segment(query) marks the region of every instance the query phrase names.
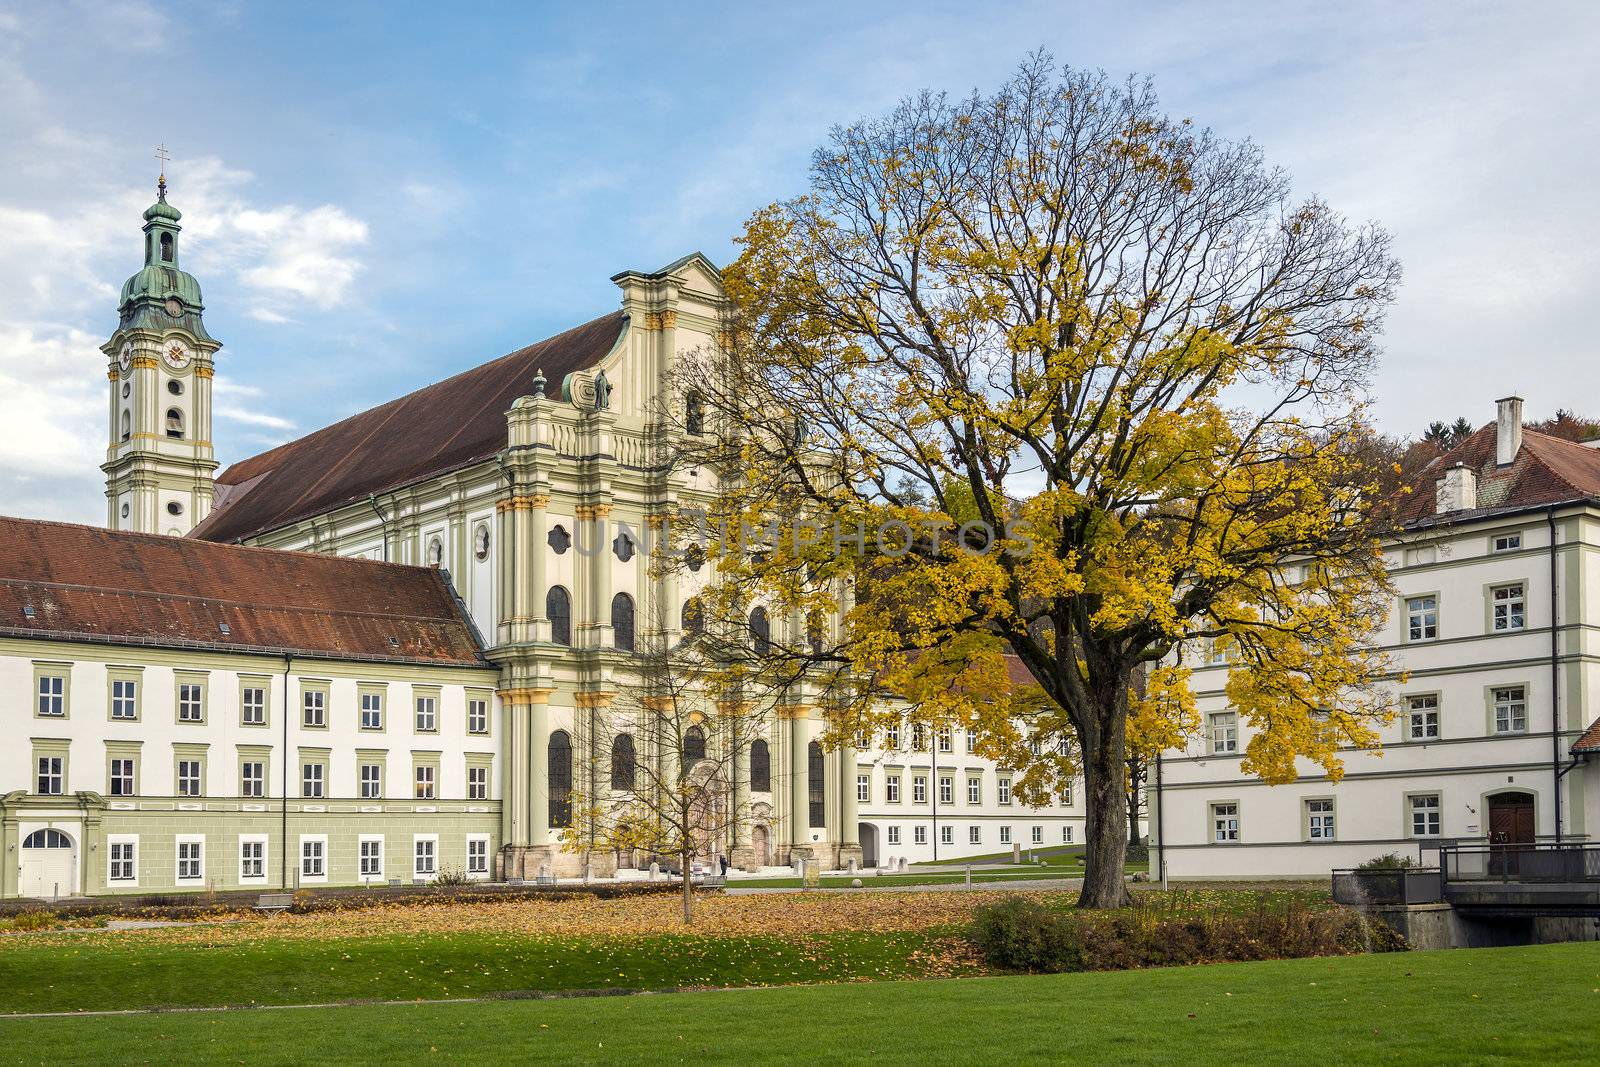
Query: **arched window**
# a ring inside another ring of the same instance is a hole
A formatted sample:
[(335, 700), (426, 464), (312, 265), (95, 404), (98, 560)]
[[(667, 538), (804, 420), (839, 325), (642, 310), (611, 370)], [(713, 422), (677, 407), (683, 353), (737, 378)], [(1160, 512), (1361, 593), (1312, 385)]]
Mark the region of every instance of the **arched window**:
[(631, 790), (635, 788), (636, 768), (635, 746), (631, 734), (623, 733), (614, 738), (612, 746), (611, 761), (611, 789), (616, 790)]
[(160, 240), (161, 258), (163, 262), (173, 262), (174, 258), (174, 247), (173, 236), (169, 233), (161, 233)]
[(564, 587), (557, 585), (548, 590), (546, 600), (546, 615), (551, 627), (551, 641), (557, 644), (570, 646), (572, 642), (571, 619), (571, 602), (570, 595)]
[(72, 847), (72, 841), (67, 835), (60, 831), (53, 829), (41, 829), (29, 834), (23, 843), (23, 848), (52, 848), (67, 849)]
[(570, 535), (564, 526), (557, 524), (547, 533), (547, 543), (555, 554), (560, 555), (565, 553), (570, 548), (572, 540)]
[(703, 729), (698, 726), (691, 726), (684, 735), (682, 748), (683, 762), (686, 769), (692, 764), (706, 758), (706, 738)]
[(826, 625), (819, 612), (813, 612), (808, 616), (807, 629), (807, 637), (812, 657), (822, 657), (826, 637)]
[(684, 602), (681, 612), (681, 628), (685, 635), (694, 636), (702, 633), (704, 629), (704, 612), (702, 606), (697, 598), (690, 598)]
[(685, 422), (686, 432), (692, 435), (701, 435), (704, 431), (704, 397), (697, 391), (689, 393), (686, 399)]
[(750, 788), (756, 792), (771, 792), (771, 763), (769, 746), (765, 740), (757, 739), (752, 743), (749, 754), (750, 766)]
[(757, 607), (750, 612), (749, 619), (749, 629), (753, 648), (757, 655), (765, 655), (769, 653), (771, 648), (771, 630), (769, 617), (765, 607)]
[(613, 598), (611, 608), (611, 621), (614, 638), (614, 648), (631, 652), (635, 647), (634, 601), (627, 593), (618, 593)]
[(825, 826), (825, 797), (824, 782), (825, 772), (822, 748), (818, 742), (812, 740), (807, 747), (807, 761), (809, 816), (809, 827), (819, 828)]
[(131, 413), (127, 410), (123, 410), (121, 418), (121, 441), (129, 441), (131, 434)]
[(553, 828), (565, 828), (571, 824), (572, 752), (570, 737), (565, 731), (557, 730), (551, 736), (548, 745), (548, 768), (549, 826)]
[(166, 412), (166, 435), (170, 438), (182, 438), (184, 433), (183, 426), (183, 415), (180, 409), (172, 408)]

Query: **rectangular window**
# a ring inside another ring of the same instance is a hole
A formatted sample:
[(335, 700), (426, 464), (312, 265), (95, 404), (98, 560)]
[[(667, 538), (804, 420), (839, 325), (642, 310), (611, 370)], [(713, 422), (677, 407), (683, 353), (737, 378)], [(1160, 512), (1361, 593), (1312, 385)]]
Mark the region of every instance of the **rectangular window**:
[(434, 875), (436, 868), (436, 842), (431, 839), (418, 839), (415, 843), (415, 863), (414, 872), (416, 876), (421, 877)]
[(1032, 826), (1031, 833), (1031, 844), (1043, 844), (1043, 826)]
[(927, 751), (927, 745), (926, 726), (921, 723), (913, 723), (912, 729), (911, 743), (913, 750), (920, 752)]
[(489, 841), (485, 838), (469, 838), (467, 842), (467, 874), (488, 874), (488, 849)]
[(950, 727), (940, 727), (937, 733), (937, 739), (938, 751), (942, 753), (950, 753), (953, 749), (953, 734)]
[(467, 704), (467, 729), (469, 734), (485, 734), (489, 733), (488, 701), (484, 699), (470, 699)]
[(383, 730), (383, 721), (382, 694), (378, 692), (365, 692), (360, 695), (360, 728), (364, 730)]
[(383, 765), (375, 763), (365, 763), (360, 766), (359, 772), (360, 784), (360, 798), (365, 799), (379, 799), (383, 797), (382, 781)]
[(919, 845), (923, 845), (927, 843), (927, 827), (920, 825), (913, 827), (913, 843)]
[(1224, 712), (1210, 715), (1210, 750), (1212, 754), (1230, 754), (1238, 752), (1237, 712)]
[(258, 798), (264, 796), (265, 769), (263, 761), (251, 760), (241, 762), (240, 767), (241, 796)]
[(1008, 844), (1012, 843), (1010, 826), (1001, 826), (999, 829), (999, 842), (1002, 844)]
[(947, 845), (953, 845), (953, 827), (948, 825), (940, 826), (941, 843)]
[(965, 737), (965, 753), (974, 755), (976, 746), (976, 735), (974, 731), (970, 730), (964, 731)]
[(1411, 819), (1411, 832), (1413, 837), (1435, 837), (1441, 835), (1441, 806), (1439, 794), (1413, 795), (1409, 799)]
[(467, 800), (486, 800), (488, 791), (487, 780), (489, 768), (481, 766), (472, 766), (467, 768)]
[(1525, 690), (1523, 686), (1507, 686), (1492, 689), (1493, 699), (1494, 733), (1499, 734), (1525, 733), (1527, 729), (1527, 720)]
[(320, 761), (302, 764), (302, 797), (310, 799), (322, 799), (325, 794), (325, 767)]
[(240, 842), (240, 880), (265, 877), (265, 843), (258, 840), (248, 840)]
[(110, 762), (110, 792), (112, 796), (126, 797), (135, 795), (135, 760), (129, 757), (115, 757)]
[(250, 685), (241, 688), (241, 721), (243, 725), (254, 726), (266, 726), (266, 687)]
[(967, 782), (967, 801), (969, 805), (980, 805), (982, 802), (982, 781), (978, 778), (969, 778)]
[(1073, 843), (1073, 827), (1069, 826), (1063, 826), (1062, 831), (1062, 841), (1065, 843)]
[(1496, 553), (1515, 551), (1522, 547), (1522, 538), (1520, 532), (1494, 536), (1492, 543), (1492, 551)]
[(197, 759), (180, 759), (177, 763), (177, 775), (178, 795), (188, 797), (198, 797), (202, 795), (202, 762)]
[(1525, 588), (1521, 582), (1507, 585), (1494, 587), (1491, 592), (1492, 596), (1492, 629), (1497, 632), (1524, 629), (1526, 621), (1526, 611)]
[(202, 682), (185, 682), (178, 685), (178, 721), (197, 723), (204, 721), (204, 690)]
[(999, 778), (997, 788), (997, 799), (999, 804), (1004, 805), (1009, 805), (1012, 799), (1010, 778)]
[(886, 778), (886, 802), (891, 803), (898, 803), (900, 800), (901, 784), (901, 777), (898, 775), (888, 775)]
[(415, 767), (415, 798), (420, 800), (435, 799), (435, 770), (432, 766), (420, 765)]
[(326, 706), (327, 694), (320, 690), (308, 690), (302, 693), (303, 711), (302, 723), (304, 728), (324, 728), (326, 724)]
[(111, 713), (111, 719), (133, 720), (137, 718), (137, 681), (132, 679), (112, 679)]
[(900, 726), (894, 725), (887, 728), (885, 733), (886, 747), (890, 749), (897, 749), (900, 744)]
[(417, 732), (436, 732), (437, 728), (436, 707), (436, 698), (429, 696), (416, 697), (415, 706), (415, 728)]
[(66, 714), (65, 696), (65, 677), (58, 675), (40, 675), (37, 680), (38, 689), (37, 712), (39, 716), (60, 717)]
[(1307, 827), (1308, 837), (1310, 841), (1332, 841), (1335, 837), (1334, 801), (1330, 799), (1306, 800)]
[(1438, 696), (1434, 694), (1411, 696), (1407, 698), (1409, 722), (1409, 739), (1415, 741), (1433, 740), (1440, 737)]
[(953, 778), (946, 776), (939, 777), (939, 803), (946, 805), (953, 805), (954, 789), (953, 782)]
[(1435, 640), (1438, 635), (1438, 604), (1436, 596), (1428, 595), (1406, 599), (1408, 641)]
[(1211, 804), (1211, 813), (1213, 828), (1213, 840), (1218, 843), (1238, 842), (1239, 838), (1239, 818), (1238, 805), (1234, 803)]
[(976, 825), (969, 826), (969, 844), (977, 845), (981, 843), (981, 827)]
[(887, 826), (887, 843), (893, 845), (899, 845), (901, 842), (901, 829), (898, 825)]
[(381, 840), (360, 840), (359, 845), (359, 873), (362, 878), (381, 878), (383, 871), (383, 844)]
[(40, 756), (37, 761), (37, 793), (41, 795), (62, 795), (64, 790), (64, 759), (60, 756)]
[(927, 803), (927, 777), (918, 775), (913, 777), (913, 795), (912, 802), (915, 804), (923, 804)]
[(325, 842), (319, 839), (301, 839), (301, 873), (302, 877), (322, 878), (326, 873), (325, 858)]
[(203, 841), (178, 841), (177, 846), (177, 880), (187, 880), (192, 881), (201, 879), (203, 871)]
[(870, 802), (870, 775), (858, 775), (856, 779), (856, 789), (858, 802)]
[(135, 852), (136, 845), (132, 842), (112, 842), (109, 847), (110, 852), (108, 881), (132, 881), (135, 876), (136, 857)]

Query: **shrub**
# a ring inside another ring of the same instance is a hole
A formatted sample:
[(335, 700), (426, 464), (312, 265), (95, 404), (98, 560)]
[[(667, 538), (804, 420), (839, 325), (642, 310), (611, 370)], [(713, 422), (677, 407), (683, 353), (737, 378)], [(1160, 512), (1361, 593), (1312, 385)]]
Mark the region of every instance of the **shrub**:
[(1271, 908), (1264, 903), (1253, 912), (1181, 910), (1159, 903), (1110, 912), (1062, 912), (1023, 897), (1011, 897), (977, 911), (969, 936), (989, 964), (1008, 970), (1047, 972), (1130, 969), (1157, 966), (1347, 954), (1405, 949), (1405, 943), (1386, 925), (1354, 911), (1338, 908), (1309, 908), (1291, 899)]
[(1355, 870), (1366, 871), (1403, 870), (1418, 866), (1417, 861), (1409, 856), (1402, 856), (1396, 853), (1390, 853), (1367, 860), (1359, 865)]
[(1071, 917), (1026, 897), (1010, 896), (997, 903), (979, 908), (975, 914), (971, 935), (972, 939), (989, 962), (1004, 969), (1047, 973), (1084, 969), (1077, 925)]
[(465, 886), (469, 884), (469, 880), (463, 870), (441, 867), (432, 883), (434, 886), (444, 888)]
[(56, 924), (57, 918), (52, 912), (40, 909), (29, 909), (17, 913), (12, 919), (12, 927), (19, 931), (36, 931), (50, 929)]

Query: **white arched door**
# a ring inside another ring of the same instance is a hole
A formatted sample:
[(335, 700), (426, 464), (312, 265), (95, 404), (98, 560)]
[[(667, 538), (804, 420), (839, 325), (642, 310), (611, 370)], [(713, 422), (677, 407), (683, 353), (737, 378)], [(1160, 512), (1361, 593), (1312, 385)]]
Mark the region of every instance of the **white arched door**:
[(41, 829), (29, 834), (22, 843), (19, 879), (19, 895), (45, 898), (74, 895), (76, 888), (77, 854), (76, 845), (72, 838), (64, 832), (56, 829)]

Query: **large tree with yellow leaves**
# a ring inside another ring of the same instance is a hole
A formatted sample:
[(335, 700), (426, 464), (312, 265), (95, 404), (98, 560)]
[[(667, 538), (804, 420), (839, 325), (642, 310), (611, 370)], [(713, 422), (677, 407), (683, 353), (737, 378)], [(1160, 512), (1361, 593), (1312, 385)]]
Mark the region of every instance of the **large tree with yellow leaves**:
[(1121, 906), (1128, 823), (1127, 759), (1181, 743), (1197, 726), (1187, 663), (1199, 646), (1230, 657), (1229, 698), (1252, 729), (1244, 767), (1272, 781), (1292, 780), (1302, 759), (1339, 774), (1339, 747), (1373, 745), (1388, 702), (1372, 680), (1387, 668), (1368, 640), (1387, 605), (1361, 405), (1379, 326), (1400, 274), (1383, 230), (1348, 222), (1319, 200), (1292, 201), (1286, 175), (1265, 165), (1259, 150), (1164, 115), (1148, 83), (1067, 69), (1036, 54), (998, 92), (958, 100), (925, 92), (877, 119), (838, 129), (813, 158), (809, 192), (755, 213), (727, 278), (732, 320), (722, 349), (680, 369), (702, 419), (700, 447), (726, 480), (722, 520), (768, 530), (757, 545), (727, 537), (718, 554), (720, 584), (703, 599), (731, 620), (758, 601), (788, 624), (760, 643), (768, 680), (824, 694), (836, 740), (876, 727), (893, 692), (934, 729), (955, 725), (976, 731), (978, 750), (1012, 767), (1023, 800), (1041, 800), (1081, 772), (1088, 802), (1085, 906)]

